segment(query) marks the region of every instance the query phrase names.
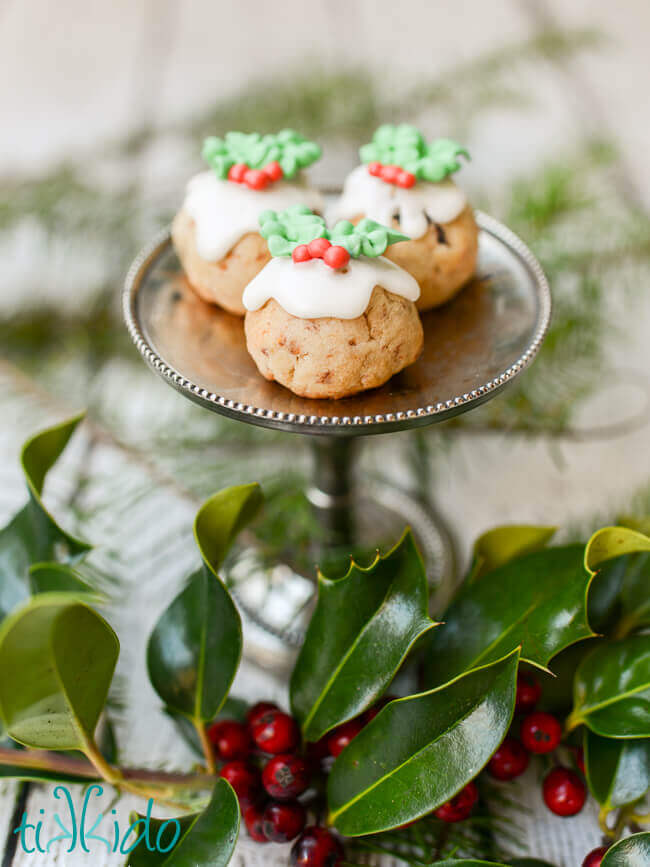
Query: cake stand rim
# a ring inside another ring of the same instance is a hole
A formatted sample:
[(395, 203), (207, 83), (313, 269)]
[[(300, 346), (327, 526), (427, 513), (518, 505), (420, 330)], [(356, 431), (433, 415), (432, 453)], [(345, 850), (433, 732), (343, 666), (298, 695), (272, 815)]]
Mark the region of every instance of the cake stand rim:
[(538, 353), (549, 328), (552, 311), (552, 301), (549, 283), (538, 259), (520, 237), (497, 219), (479, 210), (474, 210), (475, 218), (480, 229), (488, 232), (514, 251), (523, 261), (533, 275), (538, 309), (535, 332), (525, 351), (505, 370), (472, 391), (438, 403), (397, 412), (377, 413), (371, 416), (319, 415), (317, 411), (319, 400), (313, 399), (314, 415), (307, 415), (282, 412), (239, 402), (211, 392), (191, 381), (162, 358), (145, 337), (136, 310), (136, 300), (143, 276), (152, 262), (171, 242), (171, 226), (164, 227), (138, 253), (127, 273), (122, 292), (122, 310), (127, 329), (137, 349), (151, 368), (180, 393), (202, 406), (225, 416), (247, 423), (288, 432), (313, 435), (356, 436), (393, 432), (441, 422), (477, 406), (492, 398), (529, 366)]

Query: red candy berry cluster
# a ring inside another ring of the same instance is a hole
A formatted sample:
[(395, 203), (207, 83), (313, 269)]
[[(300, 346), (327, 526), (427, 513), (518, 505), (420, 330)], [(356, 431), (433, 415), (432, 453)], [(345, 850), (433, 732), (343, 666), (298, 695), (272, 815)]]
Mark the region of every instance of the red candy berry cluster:
[(416, 176), (396, 165), (385, 165), (377, 161), (374, 161), (368, 164), (368, 170), (371, 175), (378, 177), (386, 183), (390, 183), (403, 188), (410, 188), (416, 183)]
[(350, 259), (350, 254), (344, 247), (336, 245), (332, 245), (328, 239), (320, 237), (307, 244), (302, 244), (295, 247), (292, 253), (292, 258), (295, 263), (299, 263), (309, 261), (312, 259), (322, 259), (329, 266), (334, 269), (340, 269), (346, 266)]
[(227, 176), (230, 181), (237, 183), (242, 183), (254, 190), (262, 190), (270, 183), (280, 180), (283, 176), (283, 169), (277, 161), (273, 161), (264, 166), (262, 169), (255, 169), (251, 168), (244, 163), (237, 163), (230, 168)]

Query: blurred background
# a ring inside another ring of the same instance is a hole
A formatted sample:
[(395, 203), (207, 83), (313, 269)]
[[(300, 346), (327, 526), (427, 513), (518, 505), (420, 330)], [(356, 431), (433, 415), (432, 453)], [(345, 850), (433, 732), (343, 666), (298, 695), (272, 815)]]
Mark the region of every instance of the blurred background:
[[(358, 462), (359, 484), (380, 473), (435, 505), (454, 537), (462, 563), (476, 534), (501, 522), (556, 524), (563, 538), (581, 536), (604, 522), (650, 513), (648, 400), (650, 393), (650, 113), (648, 109), (650, 7), (646, 0), (457, 0), (453, 3), (413, 0), (392, 4), (370, 0), (284, 1), (120, 0), (101, 4), (78, 0), (0, 0), (0, 118), (0, 356), (0, 519), (8, 517), (26, 496), (17, 457), (25, 435), (86, 406), (91, 420), (48, 482), (46, 497), (63, 523), (99, 545), (98, 565), (114, 577), (117, 602), (113, 615), (122, 639), (123, 699), (149, 711), (158, 705), (143, 675), (143, 643), (152, 621), (173, 595), (195, 557), (190, 528), (197, 502), (219, 487), (239, 481), (264, 481), (269, 499), (270, 542), (305, 544), (313, 528), (302, 490), (311, 460), (305, 439), (226, 421), (189, 403), (146, 369), (126, 334), (119, 308), (120, 285), (135, 253), (178, 209), (188, 177), (199, 169), (202, 137), (232, 129), (273, 131), (289, 125), (322, 143), (325, 158), (312, 170), (315, 182), (334, 188), (357, 163), (357, 149), (381, 122), (406, 121), (420, 125), (427, 136), (452, 136), (468, 147), (473, 159), (457, 176), (475, 204), (503, 220), (531, 245), (549, 274), (555, 302), (553, 326), (538, 361), (508, 391), (472, 413), (419, 432), (376, 437), (364, 444)], [(563, 821), (557, 835), (528, 827), (529, 843), (555, 864), (576, 864), (598, 839), (594, 821), (586, 817)], [(179, 755), (178, 738), (160, 715), (153, 740), (132, 713), (121, 722), (127, 760), (164, 762)], [(247, 695), (270, 694), (268, 678), (246, 665), (241, 676)]]

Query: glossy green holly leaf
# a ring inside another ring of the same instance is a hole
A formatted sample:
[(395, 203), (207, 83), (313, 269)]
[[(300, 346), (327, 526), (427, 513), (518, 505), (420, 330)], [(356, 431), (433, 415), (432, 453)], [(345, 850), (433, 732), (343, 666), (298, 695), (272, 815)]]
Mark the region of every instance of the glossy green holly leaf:
[(241, 620), (228, 591), (218, 576), (217, 571), (236, 535), (255, 515), (261, 502), (259, 485), (244, 485), (225, 489), (209, 499), (197, 513), (194, 528), (195, 538), (203, 559), (203, 566), (191, 575), (184, 590), (176, 597), (158, 621), (150, 637), (147, 652), (148, 671), (152, 685), (168, 707), (197, 721), (210, 721), (216, 716), (228, 693), (240, 661), (242, 646)]
[(0, 627), (0, 712), (8, 734), (15, 740), (29, 747), (56, 750), (85, 750), (91, 740), (106, 698), (119, 652), (119, 642), (114, 632), (101, 616), (81, 602), (65, 594), (48, 593), (33, 597), (25, 606), (8, 616)]
[(291, 706), (307, 740), (315, 741), (336, 725), (357, 715), (372, 704), (385, 690), (416, 640), (436, 625), (428, 615), (428, 595), (425, 568), (411, 532), (407, 531), (397, 545), (383, 557), (379, 555), (367, 569), (352, 562), (346, 575), (334, 581), (319, 573), (318, 600), (290, 681)]
[(423, 684), (428, 687), (445, 683), (463, 672), (495, 660), (521, 645), (521, 659), (545, 670), (551, 658), (569, 645), (593, 635), (587, 619), (587, 594), (591, 576), (583, 566), (583, 546), (569, 545), (529, 553), (483, 575), (479, 580), (463, 585), (442, 618), (444, 625), (431, 634), (422, 668)]
[(574, 684), (574, 709), (566, 722), (570, 730), (583, 723), (595, 733), (609, 738), (637, 738), (650, 737), (650, 635), (635, 635), (617, 642), (607, 642), (600, 645), (583, 660), (576, 673)]
[(92, 598), (94, 600), (99, 600), (103, 598), (101, 594), (84, 580), (76, 569), (66, 564), (61, 564), (54, 562), (32, 564), (29, 570), (29, 585), (32, 594), (57, 592)]
[(382, 832), (424, 816), (452, 797), (481, 771), (505, 736), (513, 714), (519, 651), (515, 650), (505, 658), (465, 674), (445, 686), (421, 694), (390, 702), (351, 742), (335, 761), (328, 780), (329, 821), (344, 835), (356, 836)]
[(650, 552), (650, 538), (639, 532), (625, 527), (606, 527), (596, 532), (589, 541), (585, 550), (585, 565), (590, 571), (595, 572), (605, 562), (622, 555), (643, 552)]
[(632, 803), (643, 797), (650, 788), (650, 739), (614, 739), (601, 737), (585, 729), (584, 746), (584, 756), (586, 775), (591, 793), (601, 806), (608, 810), (619, 808)]
[(528, 553), (545, 548), (556, 532), (556, 528), (552, 527), (529, 525), (504, 525), (490, 530), (479, 537), (474, 545), (472, 561), (468, 580), (473, 581), (490, 571), (505, 565), (514, 559)]
[(63, 562), (74, 562), (86, 554), (90, 546), (63, 530), (45, 508), (41, 498), (45, 477), (64, 449), (83, 416), (79, 415), (62, 423), (38, 433), (26, 442), (21, 453), (21, 461), (29, 496), (28, 502), (0, 532), (0, 617), (5, 615), (29, 596), (28, 571), (31, 564), (52, 559)]
[(647, 867), (650, 863), (650, 832), (642, 832), (630, 836), (614, 844), (606, 853), (601, 863), (601, 867)]
[[(127, 867), (226, 867), (232, 856), (239, 832), (239, 808), (236, 795), (231, 787), (224, 779), (220, 779), (215, 786), (208, 806), (200, 813), (180, 817), (176, 820), (165, 820), (134, 814), (131, 833), (124, 847), (135, 846), (128, 856)], [(145, 835), (147, 826), (149, 830), (148, 840), (154, 851), (150, 851)]]

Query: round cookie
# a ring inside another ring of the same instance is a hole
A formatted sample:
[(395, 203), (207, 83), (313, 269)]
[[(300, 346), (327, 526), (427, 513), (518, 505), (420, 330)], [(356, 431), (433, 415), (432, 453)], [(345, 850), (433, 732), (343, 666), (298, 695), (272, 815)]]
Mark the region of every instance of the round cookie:
[(245, 320), (247, 347), (261, 374), (268, 380), (275, 380), (301, 397), (338, 399), (381, 385), (418, 358), (423, 346), (423, 329), (413, 303), (376, 285), (366, 311), (354, 319), (327, 317), (304, 319), (292, 316), (274, 299), (270, 299), (261, 309), (247, 312)]
[(301, 397), (338, 399), (384, 384), (389, 378), (416, 360), (423, 347), (423, 330), (415, 304), (419, 294), (418, 284), (411, 275), (382, 255), (390, 244), (406, 239), (404, 235), (370, 220), (363, 220), (356, 226), (345, 220), (328, 231), (323, 220), (305, 207), (260, 214), (261, 234), (267, 238), (272, 259), (245, 289), (243, 301), (246, 308), (245, 331), (248, 350), (264, 378), (277, 381)]
[(188, 184), (184, 202), (172, 225), (173, 243), (190, 284), (205, 301), (218, 304), (233, 314), (244, 315), (242, 295), (245, 286), (264, 266), (270, 258), (266, 244), (259, 235), (258, 214), (267, 209), (284, 209), (292, 205), (305, 203), (319, 211), (323, 206), (321, 194), (307, 185), (301, 170), (320, 157), (320, 148), (291, 130), (284, 130), (276, 135), (244, 134), (230, 131), (223, 139), (211, 137), (204, 142), (203, 155), (212, 170), (195, 175)]
[(452, 140), (439, 139), (427, 144), (419, 130), (409, 125), (384, 125), (377, 130), (371, 142), (360, 149), (362, 164), (351, 172), (345, 183), (343, 193), (331, 212), (337, 217), (356, 219), (365, 216), (396, 227), (411, 239), (393, 246), (386, 256), (413, 274), (420, 286), (421, 292), (417, 307), (424, 311), (444, 303), (459, 291), (475, 272), (478, 250), (478, 228), (464, 193), (449, 176), (460, 168), (459, 157), (468, 153)]

